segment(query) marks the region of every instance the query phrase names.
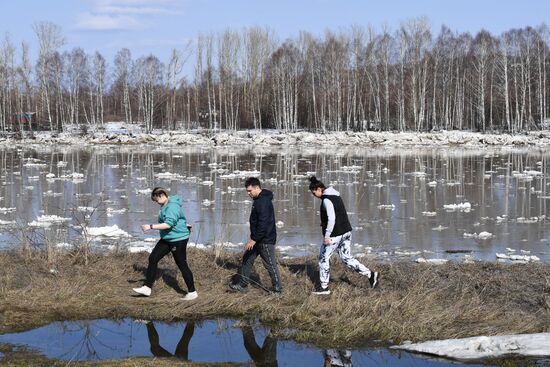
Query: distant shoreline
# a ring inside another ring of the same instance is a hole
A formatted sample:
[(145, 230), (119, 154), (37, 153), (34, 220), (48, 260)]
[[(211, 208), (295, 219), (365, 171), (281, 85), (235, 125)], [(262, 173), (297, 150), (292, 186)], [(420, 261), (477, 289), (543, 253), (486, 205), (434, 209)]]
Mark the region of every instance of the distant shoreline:
[(30, 145), (34, 144), (49, 145), (103, 145), (107, 144), (124, 145), (154, 145), (161, 144), (165, 146), (204, 146), (211, 147), (222, 146), (226, 147), (247, 145), (252, 146), (313, 146), (388, 147), (474, 147), (478, 148), (491, 147), (512, 147), (545, 148), (550, 146), (550, 131), (534, 131), (514, 135), (508, 134), (487, 134), (463, 131), (415, 132), (335, 132), (319, 133), (302, 131), (296, 132), (284, 132), (273, 130), (244, 130), (232, 132), (223, 131), (209, 134), (206, 130), (196, 130), (189, 132), (180, 131), (165, 133), (159, 130), (149, 134), (122, 129), (118, 130), (95, 132), (82, 135), (67, 133), (38, 132), (19, 138), (13, 136), (0, 138), (0, 146), (19, 144)]

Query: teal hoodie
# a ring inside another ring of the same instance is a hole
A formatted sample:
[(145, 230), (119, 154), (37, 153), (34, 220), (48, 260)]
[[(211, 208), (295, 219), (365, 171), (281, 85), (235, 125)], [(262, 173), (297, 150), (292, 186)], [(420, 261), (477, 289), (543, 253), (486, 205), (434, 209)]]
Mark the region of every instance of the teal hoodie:
[(171, 228), (164, 230), (160, 230), (160, 237), (165, 240), (171, 242), (184, 240), (188, 238), (190, 234), (185, 217), (183, 213), (181, 200), (177, 195), (169, 196), (168, 201), (161, 208), (159, 212), (158, 223), (167, 223)]

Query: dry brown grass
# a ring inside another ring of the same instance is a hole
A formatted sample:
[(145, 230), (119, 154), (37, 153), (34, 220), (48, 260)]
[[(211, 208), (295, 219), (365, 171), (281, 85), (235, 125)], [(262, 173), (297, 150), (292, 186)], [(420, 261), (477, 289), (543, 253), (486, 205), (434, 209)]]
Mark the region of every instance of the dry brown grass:
[[(160, 263), (158, 279), (149, 298), (133, 297), (131, 288), (141, 283), (147, 262), (147, 254), (94, 255), (87, 266), (80, 264), (79, 259), (68, 255), (57, 257), (57, 263), (48, 265), (39, 255), (25, 257), (15, 252), (0, 252), (0, 333), (27, 329), (56, 320), (67, 320), (128, 317), (169, 321), (188, 318), (201, 319), (221, 317), (238, 318), (257, 318), (270, 325), (278, 335), (325, 346), (352, 346), (375, 340), (399, 342), (405, 340), (421, 341), (430, 339), (550, 331), (550, 263), (508, 265), (491, 263), (431, 265), (407, 263), (377, 264), (368, 262), (368, 266), (381, 272), (381, 286), (373, 290), (368, 287), (368, 281), (335, 262), (331, 275), (331, 288), (334, 293), (329, 296), (315, 296), (310, 293), (317, 274), (317, 264), (315, 258), (303, 258), (283, 261), (281, 265), (284, 293), (280, 298), (268, 296), (261, 288), (253, 288), (246, 294), (229, 293), (227, 284), (240, 265), (240, 256), (224, 255), (220, 257), (205, 251), (190, 249), (188, 257), (195, 276), (199, 299), (188, 303), (180, 301), (185, 285), (171, 258), (167, 257)], [(270, 278), (257, 260), (258, 281), (268, 287)], [(49, 272), (54, 267), (58, 273)]]

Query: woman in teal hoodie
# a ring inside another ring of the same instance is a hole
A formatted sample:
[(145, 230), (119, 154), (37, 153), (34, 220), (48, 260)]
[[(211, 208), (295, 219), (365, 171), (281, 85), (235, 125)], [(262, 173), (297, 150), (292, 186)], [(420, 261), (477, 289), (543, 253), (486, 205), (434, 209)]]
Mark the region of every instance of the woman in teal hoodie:
[(162, 188), (158, 187), (153, 189), (150, 198), (161, 206), (157, 224), (143, 224), (141, 227), (144, 232), (155, 229), (160, 231), (160, 238), (149, 257), (149, 261), (146, 273), (146, 280), (143, 286), (139, 288), (132, 288), (135, 292), (145, 296), (150, 296), (152, 287), (156, 277), (158, 262), (171, 251), (175, 261), (181, 272), (185, 282), (188, 288), (188, 292), (182, 300), (191, 300), (196, 299), (198, 295), (195, 289), (193, 275), (188, 265), (186, 255), (187, 244), (189, 239), (191, 226), (187, 224), (186, 219), (183, 213), (181, 201), (178, 196), (168, 196), (167, 191)]

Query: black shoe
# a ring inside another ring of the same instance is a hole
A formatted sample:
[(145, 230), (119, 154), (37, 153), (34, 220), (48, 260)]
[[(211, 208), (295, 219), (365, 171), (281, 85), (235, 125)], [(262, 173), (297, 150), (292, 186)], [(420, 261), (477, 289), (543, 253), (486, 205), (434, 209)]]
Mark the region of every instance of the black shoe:
[(324, 288), (320, 286), (317, 286), (313, 292), (312, 293), (312, 294), (319, 295), (330, 295), (330, 291), (328, 287), (328, 286)]
[(245, 293), (249, 290), (245, 287), (244, 287), (239, 283), (229, 283), (229, 285), (230, 289), (237, 292)]
[(281, 297), (282, 295), (282, 289), (272, 289), (268, 290), (269, 297)]
[(377, 272), (371, 272), (371, 274), (368, 278), (370, 284), (372, 288), (374, 288), (378, 285), (379, 281), (378, 279), (379, 277), (379, 273)]

